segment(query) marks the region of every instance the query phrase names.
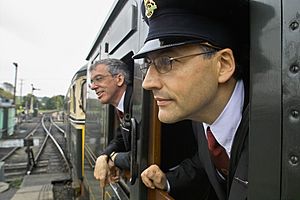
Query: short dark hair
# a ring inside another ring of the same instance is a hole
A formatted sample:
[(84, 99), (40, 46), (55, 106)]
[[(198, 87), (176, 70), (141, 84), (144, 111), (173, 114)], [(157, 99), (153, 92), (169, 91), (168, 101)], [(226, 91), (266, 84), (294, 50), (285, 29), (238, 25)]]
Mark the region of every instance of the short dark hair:
[[(232, 49), (234, 55), (236, 68), (233, 76), (236, 80), (245, 79), (249, 76), (249, 53), (248, 55), (249, 49), (248, 51), (247, 46), (245, 46), (242, 52), (242, 50), (241, 50), (238, 52)], [(207, 46), (200, 46), (202, 50), (207, 52), (211, 52), (211, 53), (203, 55), (203, 58), (211, 58), (217, 51), (215, 48)]]
[(106, 58), (108, 59), (103, 59), (95, 61), (89, 68), (89, 71), (95, 70), (98, 65), (102, 64), (107, 66), (108, 68), (108, 72), (113, 75), (121, 74), (123, 75), (125, 80), (125, 84), (128, 85), (132, 83), (131, 71), (130, 70), (128, 66), (122, 61), (118, 59), (110, 58)]

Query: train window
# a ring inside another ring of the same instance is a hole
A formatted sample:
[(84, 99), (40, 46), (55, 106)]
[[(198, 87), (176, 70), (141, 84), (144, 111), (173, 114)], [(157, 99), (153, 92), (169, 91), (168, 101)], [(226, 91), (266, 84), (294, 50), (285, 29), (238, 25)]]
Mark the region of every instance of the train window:
[[(166, 171), (175, 167), (183, 160), (187, 158), (191, 157), (196, 153), (197, 149), (197, 144), (193, 133), (192, 124), (190, 120), (186, 120), (173, 124), (166, 124), (162, 123), (161, 126), (161, 168)], [(182, 147), (186, 147), (183, 152)]]
[(103, 45), (104, 47), (104, 53), (109, 53), (110, 55), (117, 51), (127, 39), (135, 33), (137, 25), (137, 6), (130, 3), (126, 3), (123, 8), (115, 19), (112, 26), (111, 25), (110, 30), (109, 41)]
[(81, 91), (81, 99), (82, 99), (81, 103), (81, 107), (84, 113), (85, 113), (86, 109), (86, 100), (87, 86), (86, 81), (85, 79), (81, 86), (82, 90)]
[[(174, 170), (182, 161), (195, 155), (197, 151), (197, 144), (193, 130), (192, 125), (192, 121), (188, 120), (184, 120), (173, 124), (167, 124), (161, 123), (161, 162), (160, 166), (162, 170), (166, 172)], [(197, 188), (193, 186), (190, 186), (189, 193), (190, 194), (186, 194), (186, 192), (178, 191), (176, 193), (172, 192), (171, 196), (176, 199), (200, 199), (202, 196), (195, 196), (198, 195)]]
[[(114, 138), (115, 134), (117, 134), (118, 129), (120, 129), (120, 123), (116, 110), (113, 106), (109, 105), (109, 110), (108, 108), (109, 115), (107, 119), (108, 123), (107, 140), (107, 144)], [(122, 193), (127, 195), (124, 196), (128, 196), (129, 194), (129, 185), (130, 175), (129, 171), (127, 171), (123, 173), (122, 174), (121, 178), (119, 182), (116, 186), (118, 188), (122, 188)], [(127, 66), (130, 68), (130, 76), (132, 80), (133, 74), (133, 69), (134, 63), (132, 58), (133, 54), (133, 52), (129, 52), (129, 53), (122, 57), (120, 60), (121, 60), (128, 65)], [(130, 83), (131, 86), (134, 83)], [(131, 111), (131, 107), (129, 111), (130, 113)]]
[[(165, 172), (171, 171), (177, 167), (184, 159), (193, 157), (197, 150), (197, 146), (196, 139), (193, 132), (192, 124), (192, 120), (186, 120), (182, 121), (172, 124), (168, 124), (162, 123), (158, 120), (157, 115), (158, 107), (152, 101), (150, 108), (152, 117), (149, 116), (150, 120), (148, 125), (145, 127), (149, 126), (149, 135), (148, 150), (149, 148), (148, 157), (148, 163), (144, 168), (154, 163), (160, 166), (161, 169)], [(192, 192), (188, 194), (182, 192), (178, 192), (171, 197), (168, 193), (163, 193), (158, 190), (148, 190), (149, 195), (149, 199), (184, 199), (184, 197), (191, 197), (188, 195), (192, 195), (197, 194)], [(192, 187), (189, 191), (196, 191), (196, 187)], [(184, 151), (182, 150), (184, 147)]]
[(75, 96), (76, 92), (76, 85), (74, 84), (72, 88), (72, 92), (71, 99), (72, 97), (71, 104), (71, 108), (74, 114), (76, 113), (76, 94)]

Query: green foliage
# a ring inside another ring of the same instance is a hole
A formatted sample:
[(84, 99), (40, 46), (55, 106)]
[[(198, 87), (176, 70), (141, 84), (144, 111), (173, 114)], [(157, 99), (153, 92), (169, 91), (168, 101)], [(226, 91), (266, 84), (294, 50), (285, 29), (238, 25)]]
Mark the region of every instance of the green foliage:
[(13, 99), (13, 94), (9, 93), (11, 92), (4, 91), (4, 89), (0, 88), (0, 97), (2, 97), (8, 99)]
[(21, 184), (23, 180), (21, 177), (20, 179), (18, 179), (14, 180), (9, 183), (10, 187), (19, 189)]
[(29, 95), (22, 97), (21, 107), (22, 106), (25, 110), (27, 106), (28, 111), (30, 108), (31, 101), (33, 100), (33, 108), (37, 108), (40, 110), (61, 110), (63, 109), (64, 101), (64, 97), (63, 95), (59, 95), (51, 97), (52, 98), (46, 97), (39, 98), (31, 94), (27, 94)]
[(48, 99), (45, 103), (45, 109), (48, 109), (53, 110), (51, 109), (61, 110), (63, 109), (64, 97), (63, 95), (57, 95), (59, 96), (54, 96)]

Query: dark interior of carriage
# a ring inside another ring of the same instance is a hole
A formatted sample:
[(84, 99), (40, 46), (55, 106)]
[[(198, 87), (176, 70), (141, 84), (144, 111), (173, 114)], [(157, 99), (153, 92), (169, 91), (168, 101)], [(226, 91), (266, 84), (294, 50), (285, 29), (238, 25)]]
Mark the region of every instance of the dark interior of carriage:
[(197, 150), (197, 146), (195, 138), (193, 132), (192, 128), (192, 124), (190, 120), (186, 120), (173, 124), (166, 124), (162, 123), (161, 130), (161, 166), (164, 171), (166, 171), (173, 168), (186, 158), (192, 157)]

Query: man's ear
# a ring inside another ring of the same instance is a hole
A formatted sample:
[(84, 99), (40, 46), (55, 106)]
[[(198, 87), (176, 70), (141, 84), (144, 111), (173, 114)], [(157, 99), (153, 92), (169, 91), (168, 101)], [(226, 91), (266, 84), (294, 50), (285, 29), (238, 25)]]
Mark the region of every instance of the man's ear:
[(122, 74), (118, 74), (116, 75), (117, 81), (117, 85), (120, 87), (124, 84), (125, 80), (124, 76)]
[(218, 79), (219, 83), (223, 83), (227, 82), (230, 78), (232, 78), (235, 71), (235, 62), (232, 50), (228, 48), (218, 51), (219, 70), (219, 72), (218, 70), (219, 75)]

